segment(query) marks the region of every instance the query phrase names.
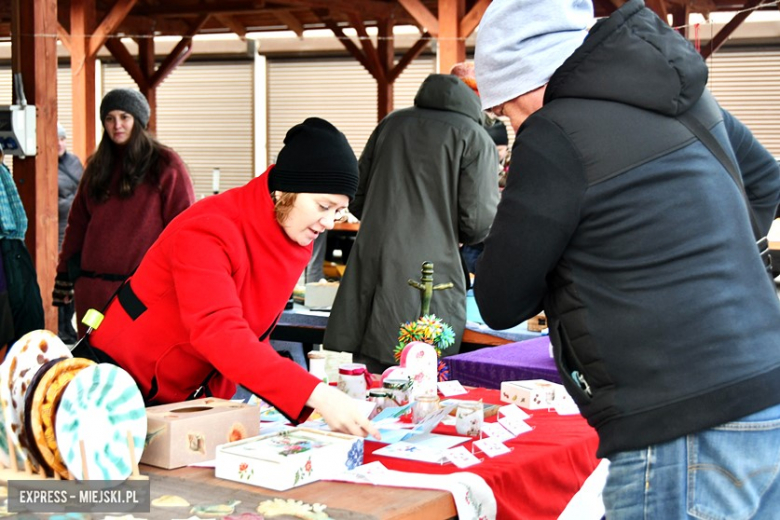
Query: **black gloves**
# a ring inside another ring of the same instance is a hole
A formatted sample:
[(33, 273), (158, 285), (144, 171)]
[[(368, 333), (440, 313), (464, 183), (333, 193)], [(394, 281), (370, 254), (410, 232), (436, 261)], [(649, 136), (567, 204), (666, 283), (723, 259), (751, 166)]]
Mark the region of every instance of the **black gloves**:
[(68, 278), (67, 274), (63, 273), (56, 274), (54, 289), (52, 295), (52, 304), (57, 307), (66, 305), (73, 301), (74, 293), (74, 284)]

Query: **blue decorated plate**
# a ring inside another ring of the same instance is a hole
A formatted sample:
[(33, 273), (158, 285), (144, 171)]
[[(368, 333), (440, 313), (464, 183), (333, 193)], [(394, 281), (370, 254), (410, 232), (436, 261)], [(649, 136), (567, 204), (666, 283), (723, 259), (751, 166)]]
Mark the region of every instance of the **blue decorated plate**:
[(143, 450), (147, 428), (146, 411), (141, 393), (132, 377), (124, 370), (112, 364), (100, 364), (85, 368), (70, 382), (63, 393), (56, 416), (55, 428), (57, 444), (67, 468), (76, 479), (84, 480), (80, 441), (84, 443), (88, 480), (124, 480), (132, 474), (133, 465), (128, 444), (128, 431), (133, 440), (136, 465), (140, 461)]

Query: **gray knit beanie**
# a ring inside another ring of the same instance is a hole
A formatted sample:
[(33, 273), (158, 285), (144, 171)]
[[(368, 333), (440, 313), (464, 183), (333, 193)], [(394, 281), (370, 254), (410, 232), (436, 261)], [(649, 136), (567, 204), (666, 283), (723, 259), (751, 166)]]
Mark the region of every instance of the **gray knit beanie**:
[(147, 100), (139, 91), (125, 88), (117, 88), (107, 93), (102, 100), (100, 108), (100, 113), (101, 121), (104, 121), (108, 113), (114, 110), (120, 110), (130, 114), (146, 129), (150, 115), (150, 107)]
[(475, 46), (475, 70), (483, 109), (490, 109), (536, 89), (548, 83), (553, 74), (583, 42), (587, 34), (587, 28), (593, 21), (593, 6), (591, 0), (494, 0), (486, 10), (480, 22)]

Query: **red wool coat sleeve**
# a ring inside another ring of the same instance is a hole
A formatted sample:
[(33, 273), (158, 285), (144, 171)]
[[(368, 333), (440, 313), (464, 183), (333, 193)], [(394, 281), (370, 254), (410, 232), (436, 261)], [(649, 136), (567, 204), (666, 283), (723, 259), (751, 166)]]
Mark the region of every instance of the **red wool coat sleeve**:
[[(274, 405), (292, 419), (302, 419), (311, 412), (305, 409), (305, 402), (319, 381), (289, 359), (279, 356), (267, 340), (261, 342), (249, 326), (245, 317), (244, 305), (239, 297), (233, 276), (241, 277), (250, 259), (230, 254), (233, 245), (243, 240), (227, 222), (220, 222), (219, 217), (213, 217), (196, 230), (183, 230), (176, 234), (170, 248), (173, 277), (182, 323), (189, 331), (189, 340), (193, 348), (227, 378), (246, 387)], [(278, 315), (280, 307), (273, 308), (260, 297), (245, 312)], [(212, 229), (213, 233), (204, 234), (205, 227)]]

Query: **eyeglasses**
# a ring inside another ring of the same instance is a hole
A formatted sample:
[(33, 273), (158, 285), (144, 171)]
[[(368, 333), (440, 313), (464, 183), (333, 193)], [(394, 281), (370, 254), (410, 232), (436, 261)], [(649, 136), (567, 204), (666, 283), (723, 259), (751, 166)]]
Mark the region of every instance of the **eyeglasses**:
[(342, 208), (334, 209), (328, 206), (318, 202), (318, 207), (321, 214), (323, 214), (320, 218), (325, 218), (329, 216), (330, 213), (332, 213), (332, 221), (337, 222), (342, 221), (346, 219), (348, 210), (346, 208)]

